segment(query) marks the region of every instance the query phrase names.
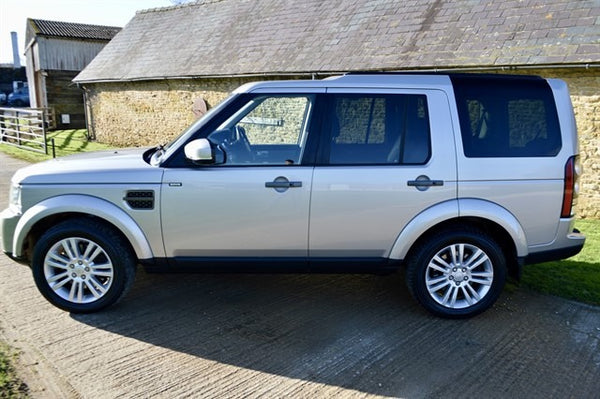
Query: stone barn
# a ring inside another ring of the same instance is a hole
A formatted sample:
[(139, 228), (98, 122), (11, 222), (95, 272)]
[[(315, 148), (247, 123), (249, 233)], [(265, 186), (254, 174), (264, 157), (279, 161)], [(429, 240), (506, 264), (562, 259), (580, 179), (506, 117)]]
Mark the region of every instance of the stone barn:
[(393, 0), (304, 1), (278, 0), (202, 0), (191, 4), (141, 11), (126, 26), (74, 80), (85, 90), (89, 134), (102, 142), (125, 146), (142, 146), (166, 142), (181, 132), (205, 106), (212, 107), (237, 86), (253, 80), (280, 79), (321, 78), (350, 71), (445, 71), (530, 74), (564, 79), (569, 85), (576, 114), (584, 169), (583, 191), (579, 201), (579, 216), (600, 218), (600, 3), (596, 0), (496, 0), (431, 0), (398, 2)]

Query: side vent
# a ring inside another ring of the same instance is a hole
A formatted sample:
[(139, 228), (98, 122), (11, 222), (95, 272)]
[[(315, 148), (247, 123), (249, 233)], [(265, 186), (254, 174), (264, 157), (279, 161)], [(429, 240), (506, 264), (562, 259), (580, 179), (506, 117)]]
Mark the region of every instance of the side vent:
[(124, 201), (133, 209), (140, 210), (149, 210), (154, 208), (154, 191), (131, 190), (133, 191), (127, 191)]

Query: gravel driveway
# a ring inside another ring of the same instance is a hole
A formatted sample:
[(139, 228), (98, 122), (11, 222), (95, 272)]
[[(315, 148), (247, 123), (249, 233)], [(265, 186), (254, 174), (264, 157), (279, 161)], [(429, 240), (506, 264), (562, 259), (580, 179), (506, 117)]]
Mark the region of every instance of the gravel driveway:
[[(600, 386), (600, 309), (534, 293), (521, 288), (507, 288), (495, 307), (472, 320), (452, 321), (431, 317), (408, 296), (401, 274), (386, 276), (354, 275), (149, 275), (140, 269), (133, 289), (119, 305), (93, 315), (70, 315), (51, 306), (38, 293), (28, 269), (0, 255), (0, 337), (21, 351), (20, 367), (34, 397), (46, 398), (185, 397), (404, 397), (408, 398), (521, 397), (534, 398), (597, 397)], [(0, 154), (0, 205), (6, 206), (8, 183), (14, 169), (24, 164)]]

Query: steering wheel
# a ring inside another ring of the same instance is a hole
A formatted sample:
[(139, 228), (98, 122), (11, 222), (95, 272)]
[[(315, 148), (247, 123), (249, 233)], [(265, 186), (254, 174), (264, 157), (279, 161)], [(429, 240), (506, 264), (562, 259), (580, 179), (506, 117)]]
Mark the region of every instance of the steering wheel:
[(249, 141), (246, 135), (244, 128), (240, 126), (235, 126), (231, 128), (223, 131), (228, 133), (227, 136), (223, 138), (219, 145), (225, 153), (226, 159), (228, 164), (240, 164), (252, 162), (254, 158)]
[(253, 158), (250, 143), (247, 136), (244, 128), (238, 125), (237, 124), (234, 128), (235, 141), (241, 143), (244, 147), (250, 158)]

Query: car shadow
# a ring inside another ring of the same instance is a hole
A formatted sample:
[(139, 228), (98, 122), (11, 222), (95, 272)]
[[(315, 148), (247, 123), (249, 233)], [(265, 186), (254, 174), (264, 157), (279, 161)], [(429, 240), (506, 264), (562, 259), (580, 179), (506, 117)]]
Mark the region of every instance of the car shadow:
[[(429, 315), (409, 296), (401, 273), (385, 276), (365, 275), (183, 274), (159, 275), (140, 271), (133, 289), (121, 303), (100, 313), (85, 315), (71, 314), (72, 318), (82, 323), (151, 344), (198, 357), (253, 370), (386, 396), (407, 396), (420, 389), (420, 385), (412, 387), (407, 381), (428, 385), (434, 392), (438, 383), (442, 391), (466, 367), (473, 366), (487, 344), (469, 325), (475, 322), (494, 330), (498, 311), (493, 309), (470, 322), (439, 319)], [(457, 355), (464, 362), (459, 368), (456, 363)]]

